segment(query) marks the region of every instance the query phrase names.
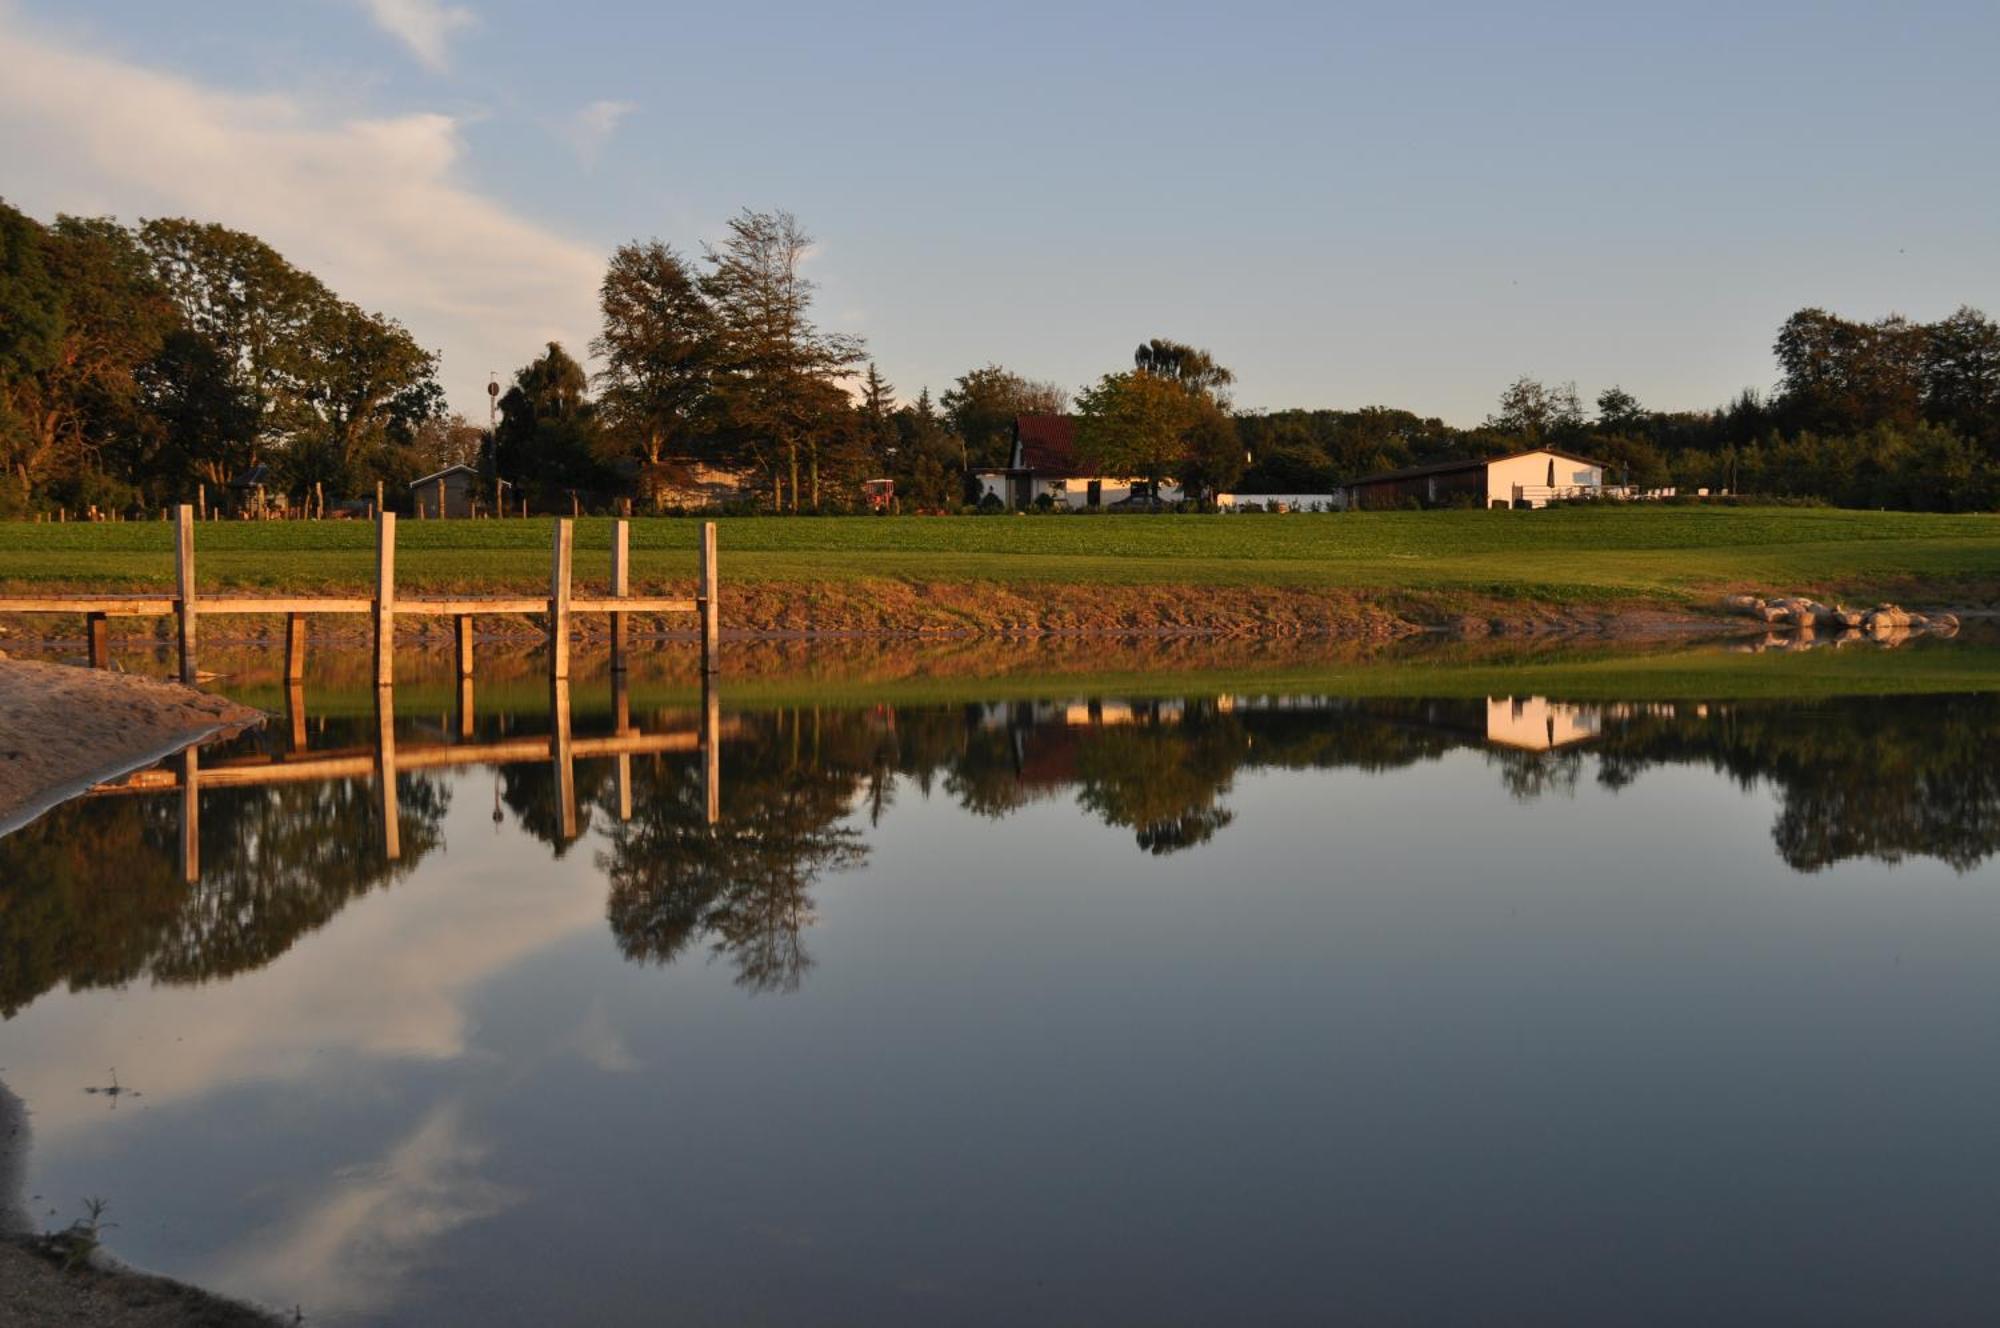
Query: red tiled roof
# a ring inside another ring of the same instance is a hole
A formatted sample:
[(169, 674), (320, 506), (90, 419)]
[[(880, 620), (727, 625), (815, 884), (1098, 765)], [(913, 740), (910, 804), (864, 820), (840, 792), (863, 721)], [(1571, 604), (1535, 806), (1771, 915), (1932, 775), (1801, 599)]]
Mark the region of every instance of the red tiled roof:
[(1073, 477), (1080, 473), (1075, 452), (1075, 418), (1063, 415), (1023, 415), (1016, 418), (1015, 426), (1019, 447), (1018, 465), (1039, 474), (1059, 478)]

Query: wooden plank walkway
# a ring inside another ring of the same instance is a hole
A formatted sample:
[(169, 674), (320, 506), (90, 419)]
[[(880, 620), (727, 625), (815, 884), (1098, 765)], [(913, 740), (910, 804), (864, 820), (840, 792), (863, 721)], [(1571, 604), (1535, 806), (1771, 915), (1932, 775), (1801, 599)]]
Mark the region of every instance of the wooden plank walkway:
[(579, 614), (610, 616), (612, 671), (621, 672), (627, 667), (629, 617), (634, 614), (698, 614), (704, 674), (716, 672), (719, 652), (719, 599), (715, 523), (704, 523), (695, 598), (630, 594), (629, 522), (614, 522), (610, 595), (576, 596), (573, 589), (573, 521), (559, 518), (552, 539), (550, 591), (547, 596), (398, 596), (395, 575), (395, 513), (383, 512), (377, 517), (376, 593), (372, 596), (253, 594), (205, 595), (197, 588), (194, 543), (195, 509), (183, 504), (176, 512), (176, 592), (172, 595), (115, 593), (0, 596), (0, 613), (84, 615), (93, 667), (109, 667), (107, 621), (112, 618), (175, 617), (181, 680), (191, 684), (198, 676), (198, 619), (224, 615), (284, 615), (287, 622), (287, 679), (302, 678), (305, 658), (304, 618), (313, 615), (369, 615), (373, 617), (376, 685), (392, 685), (396, 616), (453, 617), (460, 675), (472, 673), (474, 622), (478, 616), (545, 614), (551, 637), (551, 676), (568, 678), (572, 619)]

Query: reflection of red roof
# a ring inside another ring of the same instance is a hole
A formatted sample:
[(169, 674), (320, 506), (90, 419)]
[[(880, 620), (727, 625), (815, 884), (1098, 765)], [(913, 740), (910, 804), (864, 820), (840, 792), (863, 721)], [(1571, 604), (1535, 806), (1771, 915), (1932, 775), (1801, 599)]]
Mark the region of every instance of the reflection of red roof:
[(1075, 418), (1063, 415), (1023, 415), (1016, 418), (1015, 427), (1018, 444), (1015, 466), (1053, 477), (1070, 477), (1079, 474), (1075, 450)]

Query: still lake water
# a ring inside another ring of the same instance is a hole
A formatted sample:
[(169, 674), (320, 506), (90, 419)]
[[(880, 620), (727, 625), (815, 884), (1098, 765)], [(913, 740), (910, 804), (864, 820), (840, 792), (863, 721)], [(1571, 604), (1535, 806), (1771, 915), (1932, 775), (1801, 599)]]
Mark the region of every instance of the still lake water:
[[(203, 755), (195, 886), (184, 885), (182, 795), (170, 787), (73, 803), (0, 845), (0, 1077), (32, 1114), (29, 1188), (44, 1226), (108, 1197), (111, 1245), (127, 1260), (332, 1324), (1991, 1322), (2000, 1305), (2000, 762), (2000, 698), (1948, 697), (1783, 703), (1568, 705), (1532, 698), (1382, 700), (1246, 695), (802, 709), (625, 702), (652, 747), (619, 761), (609, 686), (579, 682), (570, 696), (480, 703), (467, 733), (444, 684), (375, 713), (371, 691), (306, 697), (306, 714)], [(533, 758), (569, 707), (575, 809), (566, 819), (561, 762), (446, 766), (438, 749), (470, 742)], [(287, 756), (293, 728), (342, 767), (327, 779), (257, 782)], [(399, 857), (388, 859), (379, 770), (388, 721)], [(703, 723), (720, 744), (710, 786)]]

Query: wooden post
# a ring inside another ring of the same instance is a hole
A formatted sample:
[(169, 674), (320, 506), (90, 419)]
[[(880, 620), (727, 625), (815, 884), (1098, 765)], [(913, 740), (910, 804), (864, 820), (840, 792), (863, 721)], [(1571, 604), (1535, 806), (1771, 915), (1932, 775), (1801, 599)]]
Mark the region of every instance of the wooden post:
[(552, 563), (550, 605), (551, 657), (552, 676), (560, 681), (569, 677), (571, 584), (573, 541), (573, 522), (559, 518), (555, 523), (552, 545)]
[(573, 517), (580, 517), (580, 501), (576, 493), (572, 491), (571, 495), (572, 501)]
[(381, 686), (376, 691), (377, 742), (378, 746), (378, 775), (385, 853), (389, 862), (400, 859), (400, 817), (396, 784), (396, 764), (394, 730), (393, 687)]
[(287, 713), (290, 730), (290, 755), (296, 757), (306, 752), (308, 745), (307, 718), (302, 683), (297, 680), (290, 680), (287, 686)]
[(436, 481), (435, 489), (437, 508), (437, 516), (442, 519), (448, 516), (446, 486), (445, 481), (441, 478)]
[[(612, 678), (616, 735), (622, 737), (631, 734), (629, 682), (624, 672), (614, 672)], [(630, 822), (632, 814), (632, 756), (628, 753), (620, 753), (617, 758), (617, 791), (620, 822)]]
[(109, 666), (108, 635), (108, 621), (105, 613), (95, 612), (87, 615), (86, 622), (90, 668), (106, 670)]
[(182, 754), (181, 780), (182, 784), (181, 863), (184, 882), (191, 885), (198, 882), (200, 873), (199, 830), (199, 771), (198, 748), (190, 745)]
[(704, 673), (713, 673), (719, 670), (719, 610), (717, 588), (717, 528), (715, 522), (705, 522), (703, 526), (699, 576), (698, 604), (701, 622), (702, 646), (702, 668)]
[(573, 739), (571, 728), (569, 683), (566, 677), (558, 675), (551, 681), (551, 751), (555, 770), (562, 839), (566, 841), (574, 839), (579, 831), (575, 789)]
[(460, 677), (468, 677), (472, 675), (474, 664), (474, 617), (468, 613), (455, 616), (455, 650), (457, 670)]
[(375, 641), (375, 679), (377, 687), (389, 687), (393, 681), (394, 613), (395, 514), (382, 511), (378, 517), (377, 564), (377, 590), (374, 613)]
[(474, 684), (472, 675), (468, 672), (461, 675), (458, 685), (458, 727), (459, 735), (462, 740), (469, 741), (475, 736), (475, 705)]
[[(613, 532), (610, 594), (614, 598), (624, 598), (630, 595), (629, 552), (629, 523), (622, 519), (615, 522)], [(610, 614), (611, 666), (614, 674), (623, 672), (627, 666), (627, 614), (615, 611)]]
[(375, 510), (378, 515), (385, 513), (386, 509), (384, 498), (384, 481), (377, 480), (375, 487)]
[(194, 550), (194, 509), (182, 503), (177, 510), (176, 541), (177, 612), (179, 632), (180, 677), (184, 684), (193, 685), (197, 677), (197, 616)]
[(302, 613), (289, 613), (287, 617), (286, 638), (286, 678), (288, 682), (297, 682), (303, 679), (306, 653), (306, 616)]
[(206, 483), (198, 485), (198, 502), (197, 509), (200, 519), (207, 520), (208, 511), (206, 500)]
[(319, 481), (315, 481), (314, 488), (314, 514), (316, 519), (324, 519), (325, 514), (323, 484)]
[(713, 676), (705, 674), (703, 678), (703, 715), (701, 733), (701, 748), (703, 763), (703, 784), (705, 800), (705, 820), (708, 825), (718, 824), (720, 817), (720, 763), (719, 758), (720, 724), (719, 694)]

